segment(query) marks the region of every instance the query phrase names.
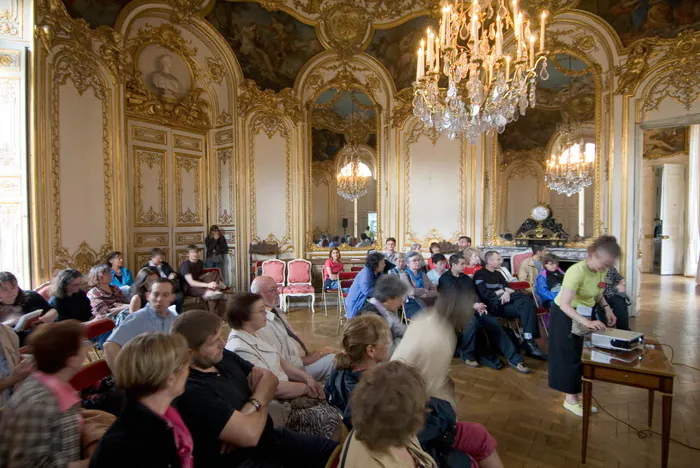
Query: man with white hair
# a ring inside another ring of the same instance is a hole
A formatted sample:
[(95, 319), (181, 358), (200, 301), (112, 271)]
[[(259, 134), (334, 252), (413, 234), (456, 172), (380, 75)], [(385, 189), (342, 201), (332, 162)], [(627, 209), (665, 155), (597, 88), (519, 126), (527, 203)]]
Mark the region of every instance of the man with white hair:
[(294, 331), (284, 315), (275, 308), (279, 305), (279, 295), (277, 283), (272, 277), (261, 276), (256, 278), (251, 285), (251, 292), (262, 296), (265, 304), (267, 322), (265, 326), (257, 332), (257, 336), (275, 347), (283, 358), (290, 362), (296, 367), (303, 370), (317, 381), (323, 382), (335, 367), (335, 355), (317, 351), (309, 352), (306, 346)]

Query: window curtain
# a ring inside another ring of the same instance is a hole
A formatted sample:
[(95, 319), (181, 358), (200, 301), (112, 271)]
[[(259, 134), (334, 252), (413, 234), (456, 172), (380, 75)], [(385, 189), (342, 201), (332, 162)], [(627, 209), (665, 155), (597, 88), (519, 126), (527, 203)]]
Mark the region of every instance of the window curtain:
[(699, 263), (700, 249), (700, 125), (692, 125), (689, 129), (690, 133), (689, 144), (689, 169), (687, 225), (687, 239), (685, 269), (684, 276), (696, 277), (696, 281), (700, 284), (700, 267)]

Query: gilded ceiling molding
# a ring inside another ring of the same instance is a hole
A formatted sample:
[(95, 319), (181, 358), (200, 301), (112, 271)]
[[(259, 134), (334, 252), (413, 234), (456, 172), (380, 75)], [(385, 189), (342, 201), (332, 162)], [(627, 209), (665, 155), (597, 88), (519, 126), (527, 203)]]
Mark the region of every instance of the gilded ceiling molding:
[(413, 88), (407, 88), (398, 92), (394, 97), (395, 103), (392, 112), (391, 125), (396, 128), (401, 130), (409, 117), (413, 115)]
[[(203, 88), (197, 86), (197, 82), (205, 81), (205, 76), (196, 59), (197, 49), (192, 47), (190, 42), (183, 38), (179, 29), (167, 21), (157, 26), (147, 25), (137, 31), (137, 35), (127, 40), (125, 50), (131, 58), (131, 70), (128, 74), (129, 78), (126, 84), (127, 95), (126, 100), (126, 108), (127, 112), (155, 120), (163, 124), (178, 124), (198, 128), (209, 128), (211, 124), (210, 112), (212, 107), (203, 97), (206, 93)], [(138, 56), (147, 45), (156, 44), (166, 48), (177, 54), (187, 65), (192, 76), (190, 89), (184, 98), (180, 99), (160, 96), (146, 86), (141, 73), (136, 67)]]
[(208, 0), (164, 0), (165, 3), (171, 7), (175, 13), (175, 16), (178, 21), (182, 21), (190, 18), (195, 13), (202, 11), (204, 5), (208, 3)]
[[(312, 96), (309, 102), (313, 103), (323, 91), (332, 88), (339, 92), (343, 91), (347, 92), (358, 91), (362, 91), (374, 102), (378, 112), (381, 111), (381, 105), (376, 102), (376, 94), (382, 87), (380, 78), (373, 70), (347, 62), (342, 61), (323, 65), (315, 69), (308, 78), (305, 86)], [(326, 77), (327, 72), (335, 72), (335, 75), (329, 81)], [(357, 74), (364, 74), (364, 79), (358, 78)]]
[[(506, 171), (509, 166), (522, 160), (531, 160), (540, 165), (544, 171), (548, 157), (548, 153), (547, 148), (537, 148), (530, 150), (511, 150), (501, 151), (499, 155), (499, 171)], [(554, 137), (556, 139), (556, 133)]]
[(221, 84), (223, 80), (228, 74), (226, 70), (225, 65), (219, 57), (212, 58), (208, 57), (206, 60), (207, 71), (209, 77), (214, 83)]
[(346, 58), (361, 51), (368, 46), (372, 39), (372, 18), (367, 10), (359, 4), (347, 2), (339, 4), (324, 3), (319, 24), (319, 38), (324, 47), (336, 50), (342, 58)]
[(280, 114), (290, 119), (292, 122), (297, 123), (301, 121), (304, 115), (301, 104), (295, 94), (293, 89), (287, 88), (283, 89), (278, 93), (271, 90), (261, 90), (252, 79), (247, 79), (239, 86), (238, 109), (241, 115), (246, 115), (254, 111), (261, 112), (264, 114)]

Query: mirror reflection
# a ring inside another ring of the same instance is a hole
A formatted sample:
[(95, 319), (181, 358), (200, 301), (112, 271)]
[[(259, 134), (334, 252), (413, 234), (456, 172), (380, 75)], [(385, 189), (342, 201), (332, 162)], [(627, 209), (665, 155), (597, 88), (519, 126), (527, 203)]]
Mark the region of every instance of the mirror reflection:
[(312, 223), (312, 242), (319, 247), (367, 248), (376, 240), (377, 226), (377, 173), (376, 169), (377, 129), (377, 115), (375, 106), (369, 96), (359, 90), (341, 91), (331, 88), (322, 93), (315, 101), (312, 111), (311, 185)]
[[(567, 54), (557, 54), (548, 58), (549, 80), (538, 79), (537, 105), (516, 121), (508, 125), (503, 133), (498, 136), (498, 152), (496, 182), (494, 188), (496, 202), (496, 228), (501, 237), (507, 240), (515, 240), (522, 224), (529, 218), (534, 207), (543, 204), (548, 206), (554, 219), (568, 235), (568, 241), (580, 241), (593, 235), (595, 228), (595, 191), (596, 177), (595, 164), (597, 140), (595, 130), (596, 98), (594, 77), (591, 68), (582, 61)], [(570, 155), (575, 155), (575, 160), (587, 161), (591, 176), (587, 186), (573, 194), (566, 188), (569, 181), (565, 179), (552, 182), (564, 166), (559, 163)]]

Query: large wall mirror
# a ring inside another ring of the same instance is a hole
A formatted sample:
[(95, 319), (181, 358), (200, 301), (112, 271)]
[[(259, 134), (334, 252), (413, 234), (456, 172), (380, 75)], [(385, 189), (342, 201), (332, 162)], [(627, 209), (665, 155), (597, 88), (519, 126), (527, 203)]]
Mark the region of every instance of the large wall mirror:
[[(378, 204), (378, 161), (377, 146), (379, 129), (376, 103), (362, 90), (339, 90), (331, 88), (322, 92), (314, 101), (311, 110), (311, 163), (310, 218), (311, 234), (308, 245), (311, 250), (327, 249), (330, 244), (337, 245), (344, 250), (357, 249), (368, 250), (377, 241), (379, 221)], [(339, 175), (346, 180), (339, 179)]]
[[(589, 238), (598, 234), (599, 207), (596, 200), (599, 196), (600, 138), (599, 114), (600, 98), (600, 79), (595, 68), (583, 59), (562, 51), (551, 53), (547, 62), (548, 80), (543, 80), (538, 76), (536, 107), (528, 109), (526, 115), (507, 125), (503, 133), (496, 135), (491, 170), (494, 180), (492, 186), (492, 216), (493, 230), (490, 242), (510, 241), (516, 234), (521, 225), (530, 215), (533, 208), (543, 203), (550, 207), (552, 216), (568, 235), (568, 245), (584, 242)], [(581, 152), (586, 154), (591, 161), (592, 183), (579, 192), (569, 195), (551, 189), (546, 180), (547, 167), (552, 155), (558, 156), (568, 146), (566, 141), (579, 143)], [(567, 138), (567, 130), (573, 130), (573, 138)]]

